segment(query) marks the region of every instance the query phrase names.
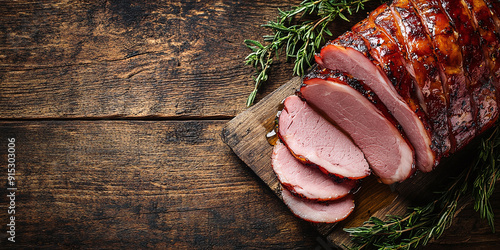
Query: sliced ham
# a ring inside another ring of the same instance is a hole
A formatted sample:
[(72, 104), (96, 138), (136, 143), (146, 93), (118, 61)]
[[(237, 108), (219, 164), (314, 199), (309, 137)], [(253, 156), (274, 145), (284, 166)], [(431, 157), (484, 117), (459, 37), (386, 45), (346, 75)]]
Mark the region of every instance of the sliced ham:
[(363, 152), (373, 171), (380, 179), (384, 183), (389, 184), (402, 181), (408, 178), (414, 171), (414, 154), (413, 149), (406, 141), (398, 129), (366, 98), (359, 92), (340, 79), (323, 74), (312, 74), (304, 79), (304, 84), (300, 91), (301, 95), (313, 106), (325, 114), (328, 119), (332, 121), (350, 136), (354, 142)]
[(351, 141), (349, 137), (339, 130), (314, 110), (297, 96), (290, 96), (284, 100), (284, 108), (279, 116), (278, 129), (278, 135), (284, 143), (290, 150), (296, 158), (306, 164), (318, 166), (324, 172), (343, 178), (359, 179), (368, 176), (370, 172), (369, 166), (361, 150)]
[(341, 183), (339, 183), (323, 173), (318, 168), (307, 166), (295, 158), (290, 152), (285, 145), (278, 141), (278, 142), (274, 147), (272, 157), (272, 167), (282, 185), (291, 192), (303, 198), (322, 201), (339, 199), (349, 194), (352, 189), (356, 187), (356, 181), (345, 180)]
[[(424, 172), (428, 172), (432, 170), (438, 160), (435, 153), (431, 147), (431, 133), (427, 118), (414, 94), (414, 90), (415, 82), (406, 69), (404, 58), (394, 37), (391, 37), (389, 32), (395, 30), (395, 25), (394, 21), (388, 18), (391, 14), (388, 5), (384, 4), (371, 13), (368, 18), (355, 25), (352, 30), (362, 37), (369, 48), (370, 55), (374, 63), (378, 65), (390, 79), (397, 92), (405, 101), (413, 112), (420, 118), (421, 122), (413, 123), (420, 132), (405, 133), (415, 149), (416, 165), (418, 169)], [(386, 27), (390, 31), (381, 29), (376, 23)]]
[(300, 218), (310, 222), (325, 223), (332, 223), (337, 222), (346, 218), (354, 209), (355, 205), (351, 195), (347, 196), (342, 199), (328, 202), (319, 202), (308, 200), (302, 199), (295, 196), (287, 190), (283, 188), (282, 193), (282, 197), (284, 202), (294, 214)]
[(401, 48), (407, 62), (408, 70), (416, 80), (417, 84), (415, 89), (421, 105), (424, 108), (429, 119), (433, 134), (432, 139), (433, 145), (442, 155), (446, 156), (453, 151), (450, 135), (450, 130), (448, 121), (447, 98), (446, 93), (447, 89), (442, 84), (440, 77), (439, 67), (433, 53), (433, 47), (429, 38), (416, 12), (411, 5), (408, 0), (396, 0), (391, 5), (392, 16), (397, 24), (396, 36)]
[[(496, 0), (394, 0), (391, 5), (384, 4), (371, 13), (368, 18), (355, 25), (352, 29), (325, 45), (315, 57), (319, 68), (304, 78), (299, 95), (287, 98), (279, 123), (279, 135), (284, 144), (277, 143), (272, 156), (273, 168), (284, 188), (282, 195), (284, 201), (294, 214), (305, 220), (315, 222), (336, 222), (343, 219), (353, 211), (354, 204), (349, 191), (356, 179), (361, 179), (373, 171), (383, 183), (390, 184), (403, 181), (412, 175), (415, 163), (421, 171), (430, 172), (445, 157), (464, 147), (475, 137), (494, 125), (499, 118), (500, 78), (500, 2)], [(344, 178), (332, 179), (324, 173)]]
[(329, 43), (321, 49), (320, 54), (316, 56), (316, 62), (322, 67), (347, 73), (351, 75), (355, 78), (363, 81), (380, 99), (399, 123), (410, 141), (419, 148), (419, 154), (422, 158), (422, 169), (432, 170), (438, 163), (438, 159), (430, 148), (429, 144), (430, 140), (429, 135), (422, 121), (415, 111), (411, 109), (402, 97), (397, 92), (385, 73), (372, 62), (362, 51), (368, 51), (368, 48), (356, 50), (352, 47), (333, 43)]

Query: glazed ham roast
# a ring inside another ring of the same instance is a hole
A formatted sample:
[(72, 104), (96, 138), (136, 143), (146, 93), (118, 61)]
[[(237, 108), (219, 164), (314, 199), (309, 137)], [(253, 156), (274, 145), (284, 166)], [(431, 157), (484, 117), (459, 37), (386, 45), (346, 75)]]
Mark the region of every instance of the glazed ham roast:
[(284, 102), (284, 109), (279, 117), (277, 132), (281, 141), (275, 145), (272, 158), (272, 166), (284, 188), (282, 194), (283, 200), (294, 214), (308, 221), (317, 222), (336, 222), (348, 216), (354, 208), (354, 201), (350, 193), (361, 179), (372, 173), (383, 183), (390, 184), (410, 178), (415, 171), (430, 172), (438, 165), (441, 159), (461, 149), (473, 139), (494, 125), (499, 116), (498, 103), (500, 80), (500, 4), (498, 0), (395, 0), (391, 5), (384, 4), (369, 14), (367, 18), (353, 26), (351, 30), (325, 45), (316, 56), (317, 67), (303, 79), (303, 83), (296, 95), (288, 97)]

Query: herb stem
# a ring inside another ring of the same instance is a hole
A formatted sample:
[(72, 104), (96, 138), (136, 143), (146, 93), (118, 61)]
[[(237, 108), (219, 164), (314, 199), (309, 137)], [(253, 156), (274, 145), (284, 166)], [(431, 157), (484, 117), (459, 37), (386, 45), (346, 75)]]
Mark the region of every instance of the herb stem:
[[(305, 0), (297, 6), (288, 11), (279, 10), (279, 15), (276, 21), (270, 21), (261, 26), (272, 29), (273, 35), (264, 35), (264, 41), (269, 43), (263, 46), (259, 41), (249, 40), (245, 40), (245, 44), (253, 51), (245, 59), (246, 64), (251, 65), (255, 68), (256, 72), (254, 79), (255, 85), (246, 102), (247, 107), (252, 105), (255, 99), (257, 93), (262, 84), (267, 81), (269, 70), (272, 66), (274, 56), (277, 57), (282, 48), (285, 47), (287, 62), (290, 58), (294, 59), (293, 75), (303, 76), (306, 70), (313, 65), (315, 52), (324, 44), (326, 35), (333, 36), (327, 26), (338, 16), (344, 20), (349, 21), (343, 13), (347, 10), (351, 15), (353, 9), (356, 12), (364, 8), (364, 3), (371, 0)], [(314, 20), (302, 19), (296, 20), (299, 15), (303, 18), (306, 14), (308, 18), (318, 18)]]
[(482, 218), (486, 218), (493, 232), (494, 228), (493, 223), (494, 215), (489, 201), (496, 182), (500, 177), (500, 158), (500, 130), (496, 124), (496, 127), (489, 136), (482, 140), (477, 149), (475, 157), (470, 166), (463, 170), (443, 192), (433, 201), (424, 206), (412, 208), (404, 217), (389, 216), (387, 221), (372, 217), (360, 227), (343, 229), (352, 236), (351, 240), (354, 244), (354, 249), (376, 248), (391, 249), (411, 249), (427, 244), (430, 240), (439, 238), (452, 223), (454, 217), (459, 211), (460, 205), (473, 198), (475, 210), (479, 212)]

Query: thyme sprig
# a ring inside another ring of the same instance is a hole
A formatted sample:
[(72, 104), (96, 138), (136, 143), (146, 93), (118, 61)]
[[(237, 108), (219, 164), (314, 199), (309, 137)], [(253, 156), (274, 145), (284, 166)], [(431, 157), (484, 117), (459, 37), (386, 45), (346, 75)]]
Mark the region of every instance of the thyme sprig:
[[(267, 35), (263, 37), (267, 45), (255, 40), (245, 40), (244, 42), (252, 51), (245, 59), (245, 63), (254, 67), (256, 71), (255, 82), (254, 88), (247, 100), (247, 106), (251, 106), (262, 83), (268, 79), (269, 70), (273, 62), (274, 57), (278, 58), (279, 53), (284, 46), (285, 50), (286, 60), (293, 58), (294, 62), (293, 74), (302, 76), (307, 69), (312, 66), (315, 53), (325, 41), (326, 36), (333, 36), (328, 26), (337, 16), (344, 20), (349, 21), (345, 14), (351, 15), (364, 8), (364, 3), (371, 0), (306, 0), (288, 11), (279, 10), (279, 15), (276, 21), (271, 21), (261, 26), (272, 29), (274, 35)], [(317, 18), (313, 20), (307, 19), (302, 19), (305, 15)]]
[(483, 138), (478, 148), (476, 157), (471, 167), (465, 169), (452, 183), (446, 190), (442, 191), (437, 199), (424, 206), (411, 208), (405, 216), (388, 216), (386, 221), (372, 217), (360, 227), (343, 229), (352, 236), (351, 240), (354, 244), (354, 249), (376, 248), (381, 249), (413, 249), (427, 244), (430, 240), (439, 238), (446, 228), (450, 226), (459, 207), (472, 197), (474, 201), (474, 209), (479, 212), (482, 218), (486, 218), (494, 233), (494, 214), (489, 200), (493, 192), (496, 182), (500, 177), (500, 128), (497, 126), (488, 138)]

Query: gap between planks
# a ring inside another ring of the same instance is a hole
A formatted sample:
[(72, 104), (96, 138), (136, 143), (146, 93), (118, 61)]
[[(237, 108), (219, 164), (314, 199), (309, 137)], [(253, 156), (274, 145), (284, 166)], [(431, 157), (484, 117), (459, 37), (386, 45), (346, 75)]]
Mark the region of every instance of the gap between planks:
[(54, 117), (32, 118), (0, 118), (0, 122), (13, 122), (36, 121), (228, 121), (232, 120), (235, 116), (222, 115), (218, 116), (144, 116), (140, 117), (126, 116), (122, 116), (116, 115), (118, 116), (89, 117)]

